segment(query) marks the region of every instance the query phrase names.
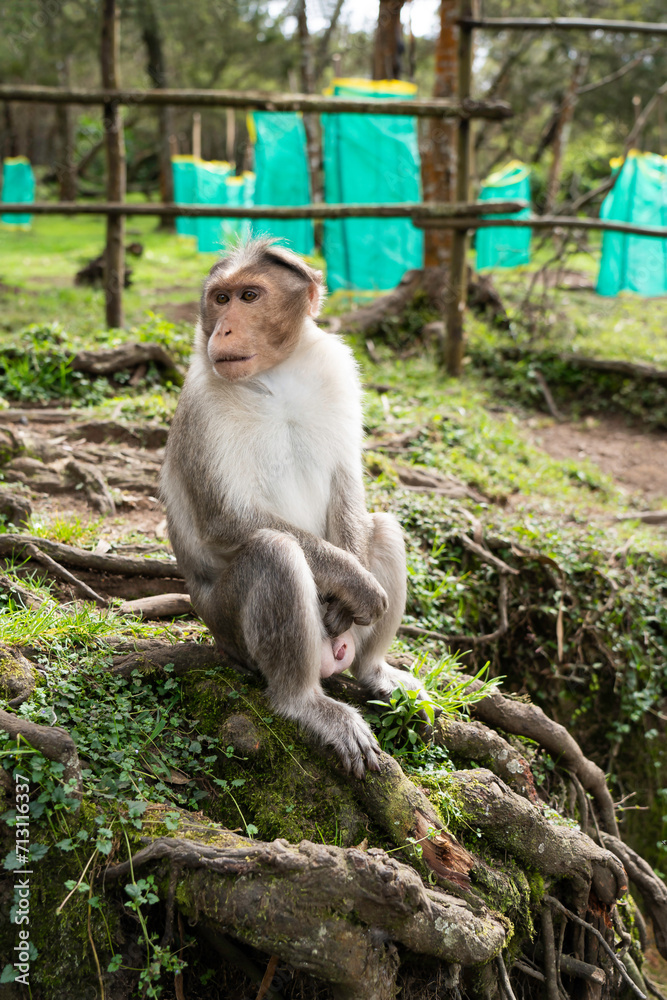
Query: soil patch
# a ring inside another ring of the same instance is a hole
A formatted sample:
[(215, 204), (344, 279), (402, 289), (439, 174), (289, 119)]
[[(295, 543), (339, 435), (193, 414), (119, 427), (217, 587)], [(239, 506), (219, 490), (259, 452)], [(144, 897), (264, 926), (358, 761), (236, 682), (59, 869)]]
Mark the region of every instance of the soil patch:
[(620, 487), (629, 493), (642, 493), (647, 501), (653, 502), (667, 499), (667, 432), (643, 433), (630, 429), (620, 421), (604, 420), (581, 424), (565, 422), (561, 424), (545, 424), (531, 430), (531, 436), (534, 444), (556, 459), (588, 459), (613, 478)]

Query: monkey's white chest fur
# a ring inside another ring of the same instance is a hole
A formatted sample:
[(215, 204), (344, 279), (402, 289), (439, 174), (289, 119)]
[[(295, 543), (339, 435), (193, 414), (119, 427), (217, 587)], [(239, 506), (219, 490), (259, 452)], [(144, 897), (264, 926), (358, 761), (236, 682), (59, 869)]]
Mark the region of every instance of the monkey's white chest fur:
[(324, 537), (333, 476), (338, 468), (359, 477), (362, 436), (361, 396), (357, 369), (351, 352), (343, 342), (309, 323), (309, 328), (294, 353), (278, 366), (260, 377), (255, 388), (246, 384), (224, 385), (218, 396), (211, 462), (222, 492), (237, 510), (259, 508), (319, 537)]

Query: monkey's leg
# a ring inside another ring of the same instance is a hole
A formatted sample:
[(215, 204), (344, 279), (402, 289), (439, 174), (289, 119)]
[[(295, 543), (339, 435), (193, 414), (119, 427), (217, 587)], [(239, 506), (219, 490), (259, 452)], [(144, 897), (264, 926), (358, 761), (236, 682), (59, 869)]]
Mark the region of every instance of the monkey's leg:
[(422, 688), (419, 680), (407, 672), (393, 667), (386, 663), (385, 655), (398, 630), (405, 609), (407, 577), (405, 548), (400, 525), (392, 515), (384, 513), (371, 514), (372, 524), (368, 568), (386, 591), (389, 599), (389, 607), (386, 614), (371, 627), (353, 626), (351, 630), (356, 642), (357, 657), (351, 670), (369, 692), (387, 698), (397, 686), (412, 690), (420, 690), (424, 700), (429, 700), (429, 696)]
[(221, 646), (232, 655), (257, 667), (267, 680), (269, 696), (276, 712), (299, 723), (336, 750), (345, 767), (361, 778), (364, 772), (364, 757), (369, 768), (378, 770), (375, 738), (357, 710), (326, 696), (319, 685), (323, 643), (326, 636), (322, 625), (317, 589), (304, 555), (297, 541), (288, 535), (267, 528), (256, 532), (206, 595), (196, 595), (195, 605)]

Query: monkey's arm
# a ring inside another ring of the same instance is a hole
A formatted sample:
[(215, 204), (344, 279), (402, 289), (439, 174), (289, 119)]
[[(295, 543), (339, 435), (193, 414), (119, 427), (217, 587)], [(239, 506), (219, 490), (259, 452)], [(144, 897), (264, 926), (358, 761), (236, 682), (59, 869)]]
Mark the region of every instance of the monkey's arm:
[[(325, 619), (326, 630), (338, 636), (354, 623), (361, 625), (371, 625), (384, 614), (388, 606), (387, 594), (375, 578), (362, 564), (356, 554), (257, 508), (250, 512), (246, 510), (241, 515), (234, 510), (232, 504), (220, 503), (215, 518), (197, 519), (201, 545), (196, 546), (198, 550), (211, 551), (217, 548), (222, 553), (237, 551), (259, 530), (270, 529), (295, 538), (302, 549), (318, 590), (324, 599), (332, 603), (336, 621)], [(194, 512), (202, 509), (195, 499), (193, 505)]]

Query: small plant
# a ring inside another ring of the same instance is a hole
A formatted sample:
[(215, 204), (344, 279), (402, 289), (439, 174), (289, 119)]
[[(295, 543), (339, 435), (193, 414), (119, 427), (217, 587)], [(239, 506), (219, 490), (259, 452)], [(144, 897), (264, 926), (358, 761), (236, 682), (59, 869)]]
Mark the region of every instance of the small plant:
[[(396, 757), (410, 757), (412, 766), (418, 766), (422, 756), (432, 764), (434, 752), (444, 766), (448, 759), (446, 754), (437, 753), (443, 749), (431, 745), (431, 738), (425, 728), (434, 726), (436, 709), (448, 715), (462, 714), (472, 705), (495, 691), (502, 678), (487, 679), (489, 664), (481, 668), (472, 680), (483, 682), (478, 690), (470, 690), (471, 682), (469, 678), (459, 679), (455, 672), (458, 654), (447, 654), (426, 670), (427, 654), (422, 654), (412, 666), (412, 673), (418, 677), (430, 699), (425, 701), (421, 690), (406, 690), (400, 686), (393, 691), (388, 701), (370, 700), (368, 704), (378, 706), (386, 711), (367, 713), (366, 718), (374, 728), (381, 748)], [(448, 682), (443, 686), (443, 674)]]

